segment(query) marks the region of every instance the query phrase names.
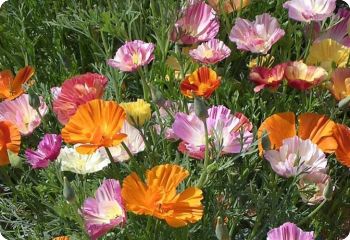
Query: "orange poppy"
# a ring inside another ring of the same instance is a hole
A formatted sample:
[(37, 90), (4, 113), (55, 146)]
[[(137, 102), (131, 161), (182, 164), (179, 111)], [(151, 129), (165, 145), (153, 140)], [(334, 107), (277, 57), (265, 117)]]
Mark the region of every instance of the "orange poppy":
[(69, 240), (71, 239), (67, 236), (59, 236), (61, 237), (56, 237), (51, 240)]
[(201, 67), (195, 71), (190, 75), (188, 76), (181, 82), (180, 87), (181, 93), (186, 96), (192, 98), (194, 94), (194, 96), (209, 98), (214, 91), (219, 87), (220, 83), (220, 77), (218, 77), (216, 72), (213, 70), (207, 67)]
[(181, 193), (177, 193), (177, 187), (185, 178), (189, 176), (189, 172), (178, 165), (167, 164), (156, 166), (147, 172), (146, 184), (141, 180), (138, 175), (134, 172), (124, 179), (122, 191), (122, 196), (126, 205), (127, 210), (139, 215), (147, 215), (156, 217), (160, 219), (164, 219), (171, 227), (180, 227), (185, 226), (189, 223), (194, 223), (200, 220), (203, 214), (203, 208), (201, 201), (203, 198), (202, 191), (195, 187), (188, 188)]
[[(298, 135), (302, 140), (310, 139), (313, 143), (317, 144), (319, 148), (323, 151), (327, 153), (333, 153), (337, 147), (337, 143), (333, 136), (333, 128), (335, 125), (335, 123), (327, 117), (323, 115), (312, 113), (305, 113), (301, 114), (298, 118), (298, 132), (297, 134), (295, 114), (291, 112), (286, 112), (284, 113), (278, 113), (271, 116), (266, 119), (261, 125), (258, 130), (258, 139), (260, 139), (265, 131), (267, 132), (271, 145), (272, 149), (278, 149), (282, 144), (282, 140)], [(260, 155), (263, 150), (261, 141), (259, 141), (259, 146), (258, 144)]]
[(30, 66), (26, 66), (18, 71), (17, 75), (14, 77), (11, 71), (7, 70), (0, 72), (0, 100), (4, 100), (6, 99), (10, 100), (14, 99), (24, 93), (25, 89), (24, 91), (23, 84), (24, 84), (32, 77), (34, 73), (34, 69)]
[(16, 154), (18, 154), (18, 153), (20, 149), (21, 137), (20, 133), (16, 127), (11, 123), (7, 121), (0, 121), (0, 166), (8, 165), (10, 163), (9, 160), (8, 151), (10, 151)]
[(350, 168), (350, 130), (347, 126), (340, 124), (336, 124), (334, 128), (333, 129), (334, 138), (335, 138), (338, 144), (338, 147), (335, 152), (337, 160), (342, 164)]
[[(222, 6), (225, 13), (231, 13), (236, 10), (240, 10), (250, 4), (250, 0), (227, 0), (223, 1), (223, 6)], [(221, 8), (220, 4), (220, 0), (208, 0), (209, 5), (213, 7), (216, 11), (220, 12)]]
[(82, 154), (90, 154), (96, 151), (100, 147), (110, 147), (118, 145), (125, 139), (127, 135), (120, 132), (126, 117), (125, 111), (116, 102), (110, 101), (105, 101), (98, 99), (96, 99), (79, 106), (75, 114), (70, 118), (68, 122), (62, 130), (62, 137), (65, 142), (73, 144), (81, 144), (76, 150)]

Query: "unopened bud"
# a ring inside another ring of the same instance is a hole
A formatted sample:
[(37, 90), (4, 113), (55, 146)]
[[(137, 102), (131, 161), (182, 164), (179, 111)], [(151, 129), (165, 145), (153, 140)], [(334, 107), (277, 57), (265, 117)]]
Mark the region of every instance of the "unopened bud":
[(200, 119), (204, 121), (208, 116), (208, 110), (203, 99), (195, 97), (194, 102), (194, 109), (196, 116), (200, 118)]
[(349, 107), (350, 103), (350, 96), (347, 97), (341, 100), (338, 104), (339, 109), (343, 110)]
[(73, 202), (75, 199), (75, 194), (74, 190), (71, 185), (67, 178), (65, 176), (64, 178), (64, 182), (63, 195), (64, 197), (67, 201), (69, 203)]
[(272, 150), (271, 149), (271, 144), (267, 131), (265, 130), (262, 135), (261, 140), (262, 147), (264, 151)]
[(40, 107), (41, 103), (40, 104), (40, 99), (38, 95), (32, 91), (30, 91), (28, 92), (29, 96), (29, 103), (32, 108), (37, 109)]
[(227, 227), (224, 223), (221, 217), (218, 217), (217, 220), (215, 232), (216, 236), (218, 239), (219, 240), (229, 240), (229, 233)]
[(22, 162), (23, 162), (21, 157), (17, 156), (19, 155), (12, 152), (13, 151), (8, 150), (7, 153), (8, 151), (9, 160), (11, 164), (12, 167), (17, 168), (21, 168), (22, 166)]
[(329, 178), (323, 191), (323, 197), (329, 201), (330, 200), (331, 200), (334, 188), (332, 182), (331, 178)]
[(151, 91), (152, 101), (157, 104), (157, 105), (161, 107), (164, 106), (165, 102), (165, 98), (164, 100), (162, 93), (158, 90), (159, 89), (153, 86), (151, 86)]

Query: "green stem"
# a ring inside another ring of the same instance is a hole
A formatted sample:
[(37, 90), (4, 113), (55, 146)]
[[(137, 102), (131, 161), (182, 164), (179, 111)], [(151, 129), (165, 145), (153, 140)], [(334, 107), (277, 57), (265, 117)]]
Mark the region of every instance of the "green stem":
[(209, 142), (208, 129), (206, 121), (206, 119), (203, 120), (205, 132), (205, 153), (204, 164), (200, 178), (198, 182), (197, 187), (200, 188), (205, 184), (207, 177), (208, 174), (207, 167), (209, 164)]
[(326, 200), (322, 200), (324, 201), (308, 215), (298, 223), (298, 225), (302, 225), (308, 220), (316, 214), (323, 206), (327, 201), (327, 199), (324, 199)]
[(39, 108), (37, 108), (35, 109), (39, 117), (40, 118), (44, 128), (44, 130), (48, 130), (46, 122), (44, 119), (44, 118), (41, 113), (40, 114)]
[(134, 158), (133, 157), (133, 156), (130, 150), (124, 142), (121, 143), (122, 146), (128, 154), (130, 159)]
[(105, 147), (105, 150), (108, 156), (108, 158), (109, 158), (111, 162), (115, 162), (114, 161), (113, 157), (108, 147)]

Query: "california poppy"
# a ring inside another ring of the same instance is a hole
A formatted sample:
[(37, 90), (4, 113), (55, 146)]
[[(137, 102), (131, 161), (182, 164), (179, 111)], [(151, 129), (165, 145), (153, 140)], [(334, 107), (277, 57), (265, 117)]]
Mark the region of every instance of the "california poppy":
[(164, 219), (171, 227), (180, 227), (185, 226), (189, 223), (194, 223), (200, 220), (203, 214), (203, 208), (201, 201), (203, 198), (202, 191), (195, 187), (188, 188), (181, 193), (177, 193), (177, 187), (185, 178), (189, 176), (189, 172), (178, 165), (167, 164), (156, 166), (147, 172), (146, 183), (141, 180), (138, 175), (134, 172), (124, 179), (122, 191), (122, 196), (127, 209), (138, 215), (147, 215), (156, 217), (160, 219)]
[(11, 100), (19, 96), (24, 93), (25, 89), (24, 91), (23, 84), (24, 84), (32, 77), (34, 73), (34, 69), (30, 66), (26, 66), (18, 71), (17, 75), (14, 77), (11, 71), (7, 70), (0, 72), (0, 100), (2, 100), (6, 99)]
[(19, 132), (17, 128), (11, 123), (7, 121), (0, 121), (0, 166), (8, 165), (9, 163), (8, 150), (16, 154), (18, 154), (18, 153), (20, 149), (21, 137)]
[(338, 147), (335, 152), (337, 160), (342, 164), (350, 168), (350, 130), (347, 126), (340, 124), (338, 124), (334, 126), (333, 131), (334, 137), (338, 143)]
[(90, 154), (97, 150), (100, 147), (110, 147), (118, 145), (126, 138), (126, 134), (120, 133), (121, 130), (126, 117), (125, 111), (115, 102), (96, 99), (79, 106), (75, 114), (71, 117), (66, 125), (62, 130), (62, 137), (65, 142), (72, 144), (82, 144), (77, 149), (78, 152), (82, 154)]
[(220, 77), (218, 77), (216, 72), (213, 70), (207, 67), (201, 67), (195, 71), (190, 75), (185, 78), (181, 83), (180, 88), (182, 94), (188, 97), (192, 97), (195, 96), (209, 98), (214, 91), (219, 87), (220, 83)]
[(69, 240), (71, 239), (67, 236), (59, 236), (61, 237), (56, 237), (51, 240)]
[[(298, 118), (298, 132), (297, 134), (295, 114), (292, 112), (284, 112), (275, 114), (269, 117), (263, 122), (258, 130), (258, 137), (260, 140), (264, 133), (267, 132), (271, 145), (271, 149), (278, 149), (282, 144), (284, 139), (290, 138), (297, 135), (303, 140), (310, 139), (313, 143), (318, 145), (321, 150), (327, 153), (333, 153), (337, 148), (337, 143), (333, 136), (333, 128), (336, 124), (334, 122), (324, 115), (321, 115), (313, 113), (305, 113), (301, 114)], [(263, 150), (261, 140), (259, 143), (259, 151), (261, 154)]]

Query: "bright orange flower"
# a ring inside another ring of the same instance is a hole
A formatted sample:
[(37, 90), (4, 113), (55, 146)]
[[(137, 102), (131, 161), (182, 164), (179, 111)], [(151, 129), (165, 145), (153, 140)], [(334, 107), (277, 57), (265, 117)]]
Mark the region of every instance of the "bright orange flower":
[(56, 237), (51, 240), (69, 240), (71, 239), (67, 236), (58, 236), (60, 237)]
[(8, 150), (16, 154), (18, 154), (18, 153), (20, 149), (21, 137), (20, 133), (16, 127), (11, 123), (7, 121), (0, 121), (0, 166), (8, 165), (9, 163)]
[(167, 164), (156, 166), (147, 172), (146, 184), (141, 180), (138, 175), (134, 172), (124, 179), (122, 191), (122, 196), (126, 205), (127, 210), (131, 211), (139, 215), (147, 215), (156, 217), (160, 219), (164, 219), (171, 227), (180, 227), (185, 226), (189, 223), (194, 223), (200, 220), (203, 214), (203, 208), (201, 201), (203, 198), (201, 189), (191, 187), (180, 193), (177, 193), (177, 187), (185, 178), (189, 176), (189, 172), (178, 165)]
[(186, 96), (192, 98), (194, 94), (194, 96), (209, 98), (214, 91), (219, 87), (220, 83), (220, 77), (218, 77), (216, 72), (213, 70), (207, 67), (201, 67), (195, 71), (190, 75), (185, 78), (181, 83), (180, 88), (182, 94)]
[(68, 122), (62, 130), (62, 137), (65, 142), (73, 144), (82, 144), (76, 150), (82, 154), (90, 154), (97, 150), (100, 147), (110, 147), (118, 145), (125, 139), (127, 135), (120, 132), (126, 117), (125, 111), (116, 102), (110, 101), (105, 101), (98, 99), (96, 99), (79, 106), (75, 114), (70, 118)]
[(339, 101), (346, 97), (350, 96), (350, 68), (337, 68), (332, 74), (332, 79), (331, 77), (332, 83), (330, 89), (335, 98)]
[(32, 77), (34, 73), (34, 69), (30, 66), (26, 66), (18, 71), (17, 75), (14, 77), (11, 71), (7, 70), (0, 72), (0, 100), (2, 100), (6, 99), (10, 100), (14, 99), (24, 93), (24, 91), (23, 84), (24, 84)]
[(350, 129), (346, 126), (341, 124), (337, 124), (333, 129), (334, 138), (335, 138), (338, 144), (338, 147), (335, 152), (337, 160), (342, 164), (350, 168)]
[[(301, 114), (298, 118), (298, 134), (297, 132), (296, 125), (295, 114), (291, 112), (287, 112), (283, 113), (278, 113), (271, 116), (266, 119), (261, 125), (258, 130), (258, 139), (261, 139), (262, 135), (266, 131), (269, 137), (272, 149), (278, 149), (282, 144), (282, 140), (298, 135), (302, 140), (310, 139), (313, 143), (318, 145), (321, 150), (327, 153), (333, 153), (337, 148), (337, 143), (333, 135), (333, 128), (336, 124), (334, 122), (324, 115), (321, 115), (313, 113), (305, 113)], [(261, 154), (263, 150), (262, 146), (261, 141), (259, 141), (259, 151)]]

